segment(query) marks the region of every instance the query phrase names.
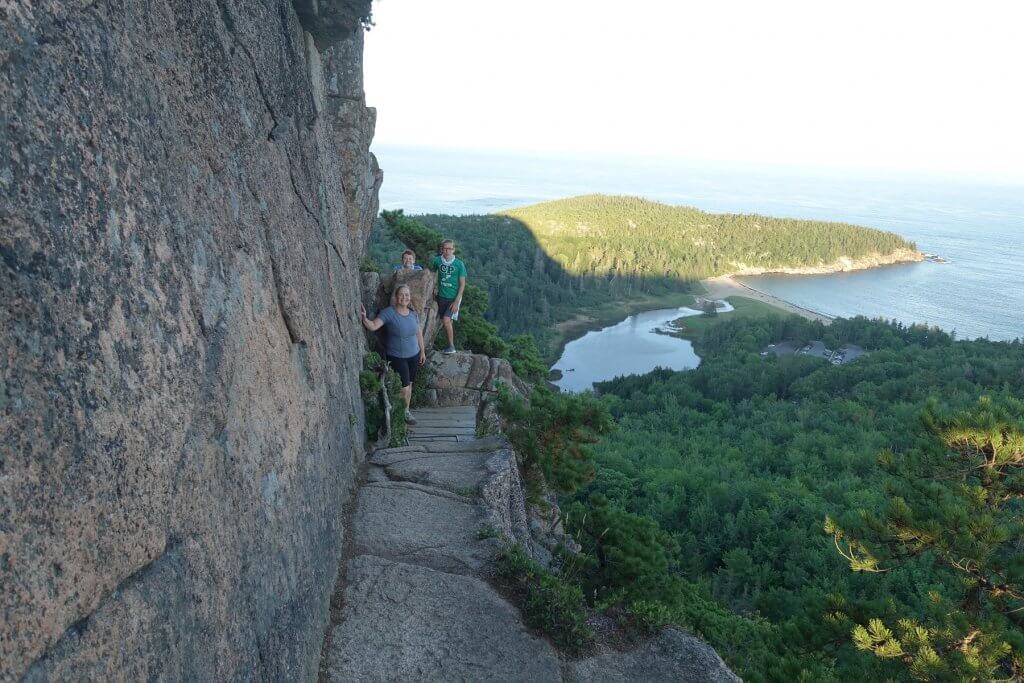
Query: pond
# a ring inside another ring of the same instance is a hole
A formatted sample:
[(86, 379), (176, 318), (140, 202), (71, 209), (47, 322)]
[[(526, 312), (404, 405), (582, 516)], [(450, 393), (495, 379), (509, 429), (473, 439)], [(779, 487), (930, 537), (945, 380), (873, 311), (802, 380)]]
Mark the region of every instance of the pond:
[[(578, 392), (592, 389), (594, 383), (609, 380), (621, 375), (644, 374), (660, 367), (676, 370), (692, 369), (699, 365), (700, 359), (689, 341), (665, 334), (670, 329), (668, 324), (679, 317), (701, 315), (700, 311), (684, 307), (649, 311), (630, 316), (617, 324), (598, 330), (591, 331), (566, 345), (561, 356), (552, 369), (561, 371), (562, 377), (553, 383), (563, 391)], [(728, 303), (719, 302), (719, 313), (733, 310)]]

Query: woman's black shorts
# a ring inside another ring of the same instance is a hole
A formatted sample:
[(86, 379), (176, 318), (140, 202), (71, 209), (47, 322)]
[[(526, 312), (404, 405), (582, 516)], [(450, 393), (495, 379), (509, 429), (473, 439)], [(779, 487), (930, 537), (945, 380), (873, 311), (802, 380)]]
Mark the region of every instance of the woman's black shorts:
[(388, 354), (387, 358), (392, 368), (397, 372), (401, 379), (402, 387), (412, 384), (415, 380), (419, 364), (419, 354), (406, 358), (399, 358)]

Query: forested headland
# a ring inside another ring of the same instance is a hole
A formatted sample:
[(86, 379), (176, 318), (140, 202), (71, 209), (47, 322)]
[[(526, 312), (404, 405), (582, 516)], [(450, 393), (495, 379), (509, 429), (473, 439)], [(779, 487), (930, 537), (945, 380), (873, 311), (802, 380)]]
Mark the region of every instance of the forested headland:
[[(910, 259), (916, 252), (914, 245), (895, 234), (849, 224), (734, 214), (714, 214), (687, 207), (676, 207), (634, 197), (590, 195), (532, 205), (491, 215), (427, 215), (413, 217), (428, 228), (456, 240), (459, 256), (466, 261), (472, 280), (490, 292), (490, 306), (485, 316), (505, 334), (532, 333), (550, 360), (555, 325), (618, 301), (657, 307), (659, 299), (678, 306), (678, 294), (699, 290), (699, 279), (750, 270), (829, 269), (844, 257), (854, 262), (895, 255)], [(384, 222), (379, 222), (370, 245), (370, 256), (382, 265), (396, 262), (403, 245), (389, 235)]]

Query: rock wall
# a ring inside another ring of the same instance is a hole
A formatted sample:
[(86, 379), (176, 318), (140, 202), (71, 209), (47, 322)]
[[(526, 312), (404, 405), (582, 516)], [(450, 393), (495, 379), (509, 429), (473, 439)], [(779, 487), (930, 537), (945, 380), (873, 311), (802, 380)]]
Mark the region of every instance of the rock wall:
[(314, 677), (343, 538), (340, 516), (364, 442), (357, 376), (364, 343), (357, 318), (358, 264), (376, 210), (380, 173), (368, 150), (375, 116), (362, 99), (360, 6), (352, 0), (15, 0), (0, 4), (0, 559), (0, 679), (169, 679), (175, 680), (308, 679)]
[(442, 407), (464, 405), (479, 406), (495, 396), (501, 383), (520, 396), (528, 396), (529, 390), (516, 374), (507, 360), (499, 358), (492, 358), (485, 355), (462, 352), (449, 355), (435, 352), (428, 356), (427, 368), (430, 373), (427, 396), (428, 405)]

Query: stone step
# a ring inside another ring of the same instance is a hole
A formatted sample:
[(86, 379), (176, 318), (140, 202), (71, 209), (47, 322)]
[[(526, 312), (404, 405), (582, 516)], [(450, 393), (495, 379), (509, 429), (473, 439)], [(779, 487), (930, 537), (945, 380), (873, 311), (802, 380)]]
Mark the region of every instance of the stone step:
[(422, 416), (418, 416), (414, 415), (417, 427), (426, 426), (459, 426), (473, 428), (476, 426), (475, 420), (426, 417)]
[(476, 426), (475, 423), (430, 422), (425, 421), (423, 422), (417, 421), (417, 424), (413, 425), (407, 425), (407, 428), (412, 430), (419, 429), (444, 429), (448, 428), (466, 430), (475, 430)]
[[(402, 452), (389, 453), (378, 451), (371, 455), (368, 461), (371, 464), (384, 467), (407, 461), (454, 457), (463, 458), (475, 458), (479, 456), (489, 456), (501, 450), (489, 449), (475, 449), (450, 452), (438, 452), (419, 450), (409, 450)], [(450, 446), (462, 445), (458, 442), (444, 442)]]
[[(507, 439), (500, 436), (475, 437), (475, 412), (466, 408), (414, 412), (420, 422), (409, 428), (409, 446), (374, 451), (369, 458), (366, 479), (358, 493), (352, 521), (351, 554), (326, 643), (321, 673), (329, 681), (556, 681), (571, 682), (643, 680), (730, 683), (739, 681), (710, 648), (688, 634), (667, 630), (631, 652), (601, 647), (586, 658), (561, 658), (551, 645), (527, 629), (520, 614), (485, 581), (493, 573), (493, 557), (504, 542), (517, 538), (535, 553), (546, 551), (532, 539), (516, 458)], [(501, 538), (480, 539), (480, 531), (486, 526), (497, 531)]]
[(494, 455), (490, 453), (474, 453), (472, 454), (425, 454), (421, 457), (404, 459), (384, 465), (385, 472), (391, 480), (413, 482), (446, 490), (465, 496), (474, 496), (487, 477), (486, 462)]
[(474, 436), (461, 435), (457, 436), (443, 436), (431, 437), (411, 438), (407, 439), (410, 445), (419, 445), (428, 444), (432, 442), (445, 444), (464, 443), (469, 444), (476, 440)]
[(423, 443), (430, 440), (438, 439), (444, 441), (454, 438), (456, 441), (461, 440), (472, 440), (476, 436), (471, 432), (457, 433), (459, 432), (435, 433), (431, 433), (410, 433), (407, 440), (410, 444), (415, 443)]
[(451, 434), (455, 435), (466, 434), (476, 436), (476, 427), (423, 427), (418, 425), (409, 428), (409, 433), (419, 436), (427, 436), (431, 435), (438, 436), (445, 436)]
[(353, 516), (352, 557), (348, 564), (340, 616), (331, 628), (324, 670), (330, 681), (438, 680), (451, 681), (558, 681), (561, 677), (559, 657), (550, 644), (528, 631), (518, 611), (483, 580), (493, 569), (491, 562), (502, 542), (495, 538), (479, 539), (480, 530), (486, 525), (500, 530), (527, 523), (515, 517), (512, 498), (521, 492), (514, 457), (504, 436), (475, 437), (475, 408), (464, 407), (412, 411), (418, 423), (408, 427), (409, 446), (375, 451), (370, 457), (366, 482), (359, 491)]
[(388, 455), (410, 452), (464, 452), (473, 451), (496, 450), (507, 446), (507, 440), (502, 435), (493, 435), (467, 441), (457, 444), (451, 441), (433, 443), (429, 438), (410, 445), (378, 450), (375, 454)]
[(444, 413), (436, 412), (427, 412), (422, 409), (412, 409), (413, 416), (422, 416), (428, 419), (443, 420), (475, 421), (476, 417), (475, 413), (449, 412)]
[(356, 553), (373, 555), (425, 566), (447, 572), (468, 573), (480, 570), (494, 553), (493, 545), (478, 540), (477, 535), (486, 518), (485, 510), (472, 498), (439, 489), (408, 482), (367, 483), (360, 491), (353, 520), (355, 529), (354, 538)]
[(472, 419), (468, 419), (439, 416), (421, 416), (413, 413), (413, 417), (416, 421), (416, 425), (426, 424), (437, 425), (447, 425), (475, 427), (476, 421)]
[(454, 406), (452, 407), (428, 408), (414, 408), (414, 412), (421, 412), (425, 414), (454, 415), (471, 415), (475, 417), (477, 410), (476, 406)]
[(528, 632), (517, 611), (483, 581), (475, 577), (455, 575), (395, 561), (364, 555), (351, 560), (341, 620), (332, 630), (326, 672), (329, 681), (561, 681), (560, 661), (550, 644)]

